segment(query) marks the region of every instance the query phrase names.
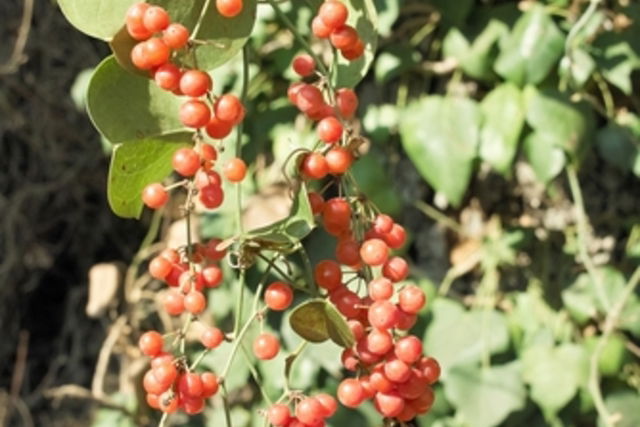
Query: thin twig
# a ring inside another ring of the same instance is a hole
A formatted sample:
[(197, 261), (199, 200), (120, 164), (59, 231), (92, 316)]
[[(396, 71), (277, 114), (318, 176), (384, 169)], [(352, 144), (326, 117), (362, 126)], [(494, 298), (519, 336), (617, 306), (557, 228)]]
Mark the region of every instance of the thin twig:
[(22, 18), (12, 53), (8, 61), (0, 67), (0, 74), (9, 74), (15, 72), (26, 60), (26, 55), (23, 53), (26, 45), (31, 27), (31, 22), (33, 14), (33, 10), (34, 0), (24, 0), (24, 5)]

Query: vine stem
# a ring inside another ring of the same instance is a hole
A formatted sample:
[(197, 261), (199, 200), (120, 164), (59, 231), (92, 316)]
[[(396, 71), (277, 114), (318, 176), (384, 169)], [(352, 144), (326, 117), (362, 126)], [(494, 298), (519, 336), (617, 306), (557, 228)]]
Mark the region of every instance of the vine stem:
[(256, 310), (247, 320), (237, 335), (238, 336), (234, 335), (234, 343), (224, 368), (220, 375), (220, 378), (224, 379), (227, 375), (240, 345), (250, 326), (252, 322), (257, 316), (260, 313)]
[(612, 415), (605, 405), (600, 387), (599, 360), (610, 337), (616, 328), (621, 314), (626, 304), (634, 293), (636, 288), (640, 282), (640, 266), (634, 272), (623, 290), (621, 296), (608, 313), (605, 319), (602, 333), (591, 356), (590, 361), (589, 389), (592, 396), (599, 416), (607, 427), (613, 427), (615, 423), (612, 419)]
[(607, 311), (611, 309), (611, 304), (605, 290), (604, 284), (601, 279), (601, 277), (596, 269), (595, 265), (588, 252), (587, 243), (588, 245), (588, 219), (585, 211), (584, 202), (576, 170), (574, 165), (570, 165), (566, 168), (572, 197), (576, 206), (576, 215), (579, 256), (587, 271), (591, 279), (596, 294), (603, 304)]
[(202, 11), (198, 20), (195, 25), (193, 30), (191, 34), (194, 38), (197, 37), (197, 34), (199, 31), (207, 11), (209, 10), (210, 6), (211, 0), (205, 0), (204, 4), (202, 8)]
[(315, 53), (311, 48), (309, 44), (300, 34), (297, 30), (295, 26), (287, 16), (282, 10), (279, 5), (277, 1), (273, 0), (266, 0), (271, 6), (274, 10), (278, 16), (293, 34), (295, 38), (300, 44), (303, 48), (315, 61), (317, 66), (321, 73), (327, 77), (327, 81), (329, 81), (329, 71), (322, 61)]

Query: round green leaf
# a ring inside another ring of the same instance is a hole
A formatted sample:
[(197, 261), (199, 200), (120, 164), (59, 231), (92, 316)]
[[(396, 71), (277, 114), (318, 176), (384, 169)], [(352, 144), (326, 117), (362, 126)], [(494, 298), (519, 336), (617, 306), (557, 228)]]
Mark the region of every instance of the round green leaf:
[(403, 146), (412, 161), (425, 180), (437, 190), (443, 193), (454, 206), (460, 206), (471, 177), (477, 152), (479, 137), (479, 127), (481, 119), (480, 110), (474, 101), (466, 98), (430, 96), (412, 104), (402, 113), (400, 125)]
[(551, 135), (535, 132), (530, 134), (525, 138), (523, 149), (530, 165), (531, 165), (538, 180), (544, 183), (548, 183), (560, 173), (564, 167), (566, 160), (565, 154), (561, 148), (555, 144)]
[[(640, 411), (637, 410), (640, 408), (640, 396), (637, 392), (627, 391), (619, 391), (612, 393), (605, 398), (605, 404), (612, 415), (620, 417), (616, 423), (616, 427), (637, 427), (640, 423)], [(606, 425), (600, 418), (598, 422), (598, 427), (603, 427)]]
[(139, 0), (57, 0), (61, 10), (69, 22), (80, 31), (93, 37), (109, 41), (123, 27), (127, 10), (130, 6)]
[(518, 361), (506, 365), (496, 366), (486, 369), (481, 369), (473, 365), (466, 365), (453, 368), (444, 383), (446, 397), (458, 410), (464, 419), (464, 425), (471, 427), (491, 427), (500, 425), (509, 414), (524, 407), (526, 400), (526, 392), (520, 376), (520, 366)]
[(373, 0), (345, 0), (344, 3), (349, 9), (349, 13), (348, 24), (354, 27), (357, 31), (359, 36), (365, 45), (365, 52), (361, 57), (353, 61), (346, 60), (339, 52), (336, 52), (336, 67), (333, 82), (336, 87), (355, 87), (367, 73), (373, 61), (377, 47), (378, 41), (378, 29), (376, 8)]
[(110, 56), (103, 61), (95, 70), (88, 87), (87, 98), (87, 106), (90, 117), (97, 129), (112, 143), (118, 143), (137, 140), (158, 135), (165, 135), (187, 130), (179, 120), (178, 113), (181, 100), (173, 94), (157, 87), (153, 81), (127, 72), (119, 65), (114, 57)]
[(161, 137), (131, 141), (116, 145), (113, 151), (108, 180), (108, 201), (113, 211), (119, 216), (127, 218), (138, 218), (142, 212), (143, 206), (141, 195), (143, 188), (150, 183), (161, 181), (172, 172), (171, 159), (174, 152), (179, 148), (190, 145), (192, 137), (190, 133), (180, 133)]
[(311, 300), (295, 308), (291, 314), (289, 320), (291, 327), (296, 333), (309, 342), (318, 343), (323, 342), (329, 339), (329, 334), (327, 326), (327, 315), (325, 309), (325, 300)]

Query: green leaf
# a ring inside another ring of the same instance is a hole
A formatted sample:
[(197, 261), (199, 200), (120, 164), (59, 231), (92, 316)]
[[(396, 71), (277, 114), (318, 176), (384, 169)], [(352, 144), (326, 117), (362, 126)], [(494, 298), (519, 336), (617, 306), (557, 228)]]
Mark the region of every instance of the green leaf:
[[(617, 421), (615, 425), (617, 427), (637, 427), (640, 423), (640, 411), (637, 410), (640, 406), (640, 396), (637, 392), (630, 391), (620, 391), (614, 392), (606, 396), (605, 400), (605, 404), (610, 413), (614, 416), (616, 416)], [(604, 427), (606, 424), (599, 419), (598, 423), (598, 427)]]
[(270, 225), (249, 231), (246, 236), (250, 240), (263, 244), (281, 246), (294, 246), (311, 232), (315, 226), (315, 222), (309, 201), (306, 186), (301, 183), (294, 200), (290, 215), (287, 217)]
[(562, 149), (553, 143), (555, 142), (544, 134), (535, 132), (530, 134), (525, 138), (523, 147), (525, 155), (529, 163), (532, 167), (537, 178), (541, 182), (547, 184), (561, 172), (565, 166), (566, 158)]
[(491, 19), (482, 29), (481, 33), (474, 37), (474, 34), (469, 31), (464, 31), (457, 27), (452, 27), (447, 34), (443, 42), (443, 52), (445, 56), (455, 58), (464, 72), (474, 78), (484, 80), (490, 80), (495, 78), (495, 74), (493, 70), (493, 64), (498, 54), (497, 45), (500, 39), (508, 33), (508, 26), (503, 22), (496, 19)]
[(448, 26), (451, 25), (459, 25), (463, 23), (471, 12), (474, 2), (473, 0), (458, 0), (454, 2), (447, 0), (431, 0), (431, 4), (436, 7), (441, 14), (443, 22)]
[(458, 410), (464, 420), (464, 425), (470, 427), (493, 427), (501, 424), (511, 412), (524, 408), (526, 400), (526, 391), (520, 376), (520, 362), (513, 362), (505, 365), (493, 366), (487, 369), (480, 369), (474, 365), (465, 365), (452, 368), (444, 383), (446, 397)]
[[(246, 385), (249, 374), (250, 373), (248, 364), (239, 353), (233, 360), (231, 366), (225, 379), (225, 383), (229, 391), (235, 390)], [(229, 358), (233, 348), (233, 344), (225, 341), (213, 351), (208, 352), (204, 357), (200, 366), (204, 369), (210, 370), (215, 373), (219, 374)], [(243, 341), (243, 345), (247, 346), (251, 341), (248, 336)]]
[(69, 22), (80, 31), (93, 37), (109, 41), (124, 25), (126, 12), (130, 6), (139, 0), (57, 0), (61, 10)]
[(333, 84), (337, 87), (355, 87), (364, 77), (367, 73), (374, 59), (378, 43), (378, 29), (376, 8), (374, 4), (373, 0), (345, 0), (344, 3), (349, 10), (349, 17), (347, 23), (356, 29), (360, 38), (365, 43), (365, 52), (361, 57), (353, 61), (346, 60), (340, 53), (336, 51), (335, 67), (335, 72), (333, 76)]
[(400, 4), (401, 0), (374, 0), (376, 10), (378, 14), (378, 31), (381, 36), (386, 37), (391, 36), (392, 28), (399, 15), (400, 9)]
[(320, 343), (330, 339), (335, 343), (343, 347), (348, 348), (354, 344), (354, 338), (345, 320), (332, 304), (322, 299), (315, 299), (304, 303), (295, 308), (291, 314), (289, 320), (290, 325), (295, 332), (307, 341), (315, 343)]
[(546, 413), (555, 414), (571, 400), (580, 386), (585, 384), (588, 376), (588, 356), (583, 348), (575, 344), (566, 343), (554, 348), (543, 345), (537, 345), (526, 349), (522, 356), (523, 364), (523, 379), (531, 386), (531, 397)]
[(385, 83), (406, 72), (420, 62), (420, 54), (408, 46), (401, 46), (393, 46), (379, 54), (375, 63), (375, 73), (376, 81), (380, 83)]
[(596, 142), (599, 153), (605, 160), (625, 172), (631, 172), (640, 177), (640, 139), (636, 138), (628, 128), (615, 124), (610, 124), (599, 130), (596, 136)]
[(481, 134), (480, 156), (496, 170), (504, 175), (510, 175), (511, 166), (517, 150), (519, 138), (524, 124), (525, 115), (521, 93), (516, 85), (506, 83), (497, 87), (485, 97), (481, 104), (481, 109), (484, 115), (484, 119)]
[(564, 45), (564, 37), (542, 5), (534, 5), (530, 10), (523, 14), (516, 24), (511, 34), (501, 45), (501, 51), (495, 63), (495, 69), (498, 74), (510, 81), (521, 86), (527, 83), (534, 84), (542, 82), (554, 66), (562, 54)]
[(390, 173), (385, 166), (385, 162), (382, 155), (374, 149), (366, 155), (360, 158), (351, 168), (351, 172), (358, 183), (362, 192), (377, 206), (383, 207), (386, 213), (393, 216), (399, 214), (403, 208), (402, 200)]
[(162, 181), (172, 172), (171, 159), (174, 152), (179, 148), (191, 145), (191, 133), (180, 133), (171, 135), (131, 141), (115, 146), (110, 167), (108, 181), (108, 201), (113, 211), (119, 216), (127, 218), (139, 218), (143, 208), (141, 197), (142, 190), (150, 183)]
[(170, 134), (187, 130), (179, 120), (178, 113), (181, 100), (173, 94), (157, 87), (153, 81), (127, 72), (118, 64), (114, 57), (110, 56), (100, 63), (95, 70), (90, 82), (87, 94), (87, 104), (90, 117), (97, 129), (109, 140), (114, 143), (137, 140), (154, 136)]
[(461, 304), (445, 299), (437, 299), (432, 303), (433, 319), (425, 335), (425, 348), (429, 349), (432, 356), (439, 360), (446, 375), (447, 371), (455, 366), (481, 360), (484, 353), (493, 354), (506, 350), (509, 344), (509, 336), (506, 319), (502, 313), (492, 310), (480, 310), (466, 311)]
[(424, 179), (438, 191), (442, 192), (454, 206), (460, 206), (471, 177), (478, 147), (479, 137), (479, 127), (481, 119), (480, 110), (474, 101), (466, 98), (430, 96), (410, 105), (402, 115), (400, 125), (403, 146), (408, 155)]
[(572, 157), (580, 157), (591, 140), (595, 121), (594, 113), (585, 103), (573, 103), (564, 95), (552, 90), (539, 91), (532, 87), (527, 87), (525, 91), (525, 98), (528, 124), (538, 133), (544, 136), (546, 140), (563, 149)]

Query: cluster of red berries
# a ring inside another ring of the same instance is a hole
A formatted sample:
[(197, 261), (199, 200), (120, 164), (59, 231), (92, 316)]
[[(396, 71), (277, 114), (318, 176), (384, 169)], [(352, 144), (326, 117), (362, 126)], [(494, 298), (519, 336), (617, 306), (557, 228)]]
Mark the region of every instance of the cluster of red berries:
[(218, 377), (213, 372), (205, 372), (201, 374), (190, 372), (185, 362), (164, 351), (164, 340), (162, 335), (155, 331), (148, 331), (139, 338), (139, 348), (143, 353), (151, 358), (151, 367), (145, 374), (143, 378), (143, 386), (147, 394), (146, 399), (149, 406), (169, 414), (181, 409), (188, 414), (196, 414), (203, 411), (206, 399), (216, 394), (219, 387)]
[[(354, 155), (347, 142), (345, 136), (348, 132), (345, 128), (345, 123), (352, 119), (358, 107), (358, 98), (353, 90), (346, 88), (338, 89), (334, 94), (328, 94), (329, 101), (326, 100), (322, 90), (316, 85), (303, 82), (295, 82), (288, 88), (288, 96), (291, 102), (310, 119), (318, 122), (316, 128), (318, 138), (326, 144), (319, 151), (305, 154), (301, 159), (300, 169), (304, 177), (308, 179), (321, 179), (328, 175), (342, 175), (349, 169), (354, 160)], [(307, 76), (313, 74), (315, 70), (315, 61), (308, 55), (298, 55), (293, 62), (293, 68), (300, 76)]]
[(337, 409), (337, 400), (329, 394), (321, 393), (314, 396), (302, 397), (298, 398), (293, 413), (293, 415), (288, 405), (281, 403), (273, 404), (267, 411), (267, 418), (270, 424), (276, 427), (323, 427), (325, 424), (325, 419), (333, 416)]
[(312, 31), (315, 36), (323, 39), (328, 38), (333, 46), (340, 51), (343, 57), (348, 60), (353, 60), (357, 59), (363, 55), (365, 48), (363, 41), (360, 38), (356, 29), (351, 26), (346, 24), (349, 14), (347, 7), (340, 0), (326, 0), (319, 9), (317, 14), (312, 21)]

